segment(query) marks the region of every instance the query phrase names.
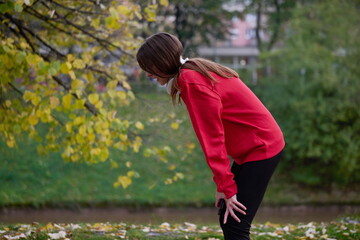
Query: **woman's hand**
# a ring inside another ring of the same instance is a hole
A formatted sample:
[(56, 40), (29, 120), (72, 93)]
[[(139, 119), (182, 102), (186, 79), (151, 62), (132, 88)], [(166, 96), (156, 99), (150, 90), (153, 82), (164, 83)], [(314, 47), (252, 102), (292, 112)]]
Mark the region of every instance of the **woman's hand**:
[(236, 215), (234, 211), (234, 210), (244, 215), (246, 215), (246, 212), (243, 210), (246, 210), (246, 208), (244, 205), (237, 201), (236, 194), (234, 195), (228, 199), (224, 198), (226, 203), (226, 211), (224, 217), (224, 224), (226, 224), (229, 214), (238, 222), (240, 222), (240, 220)]
[(225, 193), (217, 192), (216, 193), (216, 197), (215, 195), (216, 200), (215, 203), (215, 207), (220, 208), (220, 205), (219, 204), (221, 199), (224, 199), (225, 201), (226, 198), (224, 194)]

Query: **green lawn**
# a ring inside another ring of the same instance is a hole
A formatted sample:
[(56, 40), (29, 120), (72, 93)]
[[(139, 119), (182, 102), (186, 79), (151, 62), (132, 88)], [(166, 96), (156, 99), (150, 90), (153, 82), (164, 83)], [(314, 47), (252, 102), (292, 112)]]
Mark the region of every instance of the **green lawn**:
[[(24, 135), (16, 148), (10, 149), (0, 141), (0, 207), (19, 206), (44, 207), (67, 207), (117, 205), (137, 207), (150, 206), (209, 206), (213, 205), (215, 189), (211, 173), (206, 163), (190, 123), (184, 106), (173, 107), (168, 96), (163, 93), (141, 94), (131, 107), (119, 109), (118, 115), (128, 119), (140, 119), (145, 125), (145, 129), (142, 135), (145, 145), (162, 147), (169, 146), (172, 150), (167, 153), (167, 163), (157, 157), (143, 157), (143, 147), (139, 153), (135, 153), (130, 150), (126, 152), (115, 151), (111, 152), (111, 160), (99, 164), (76, 163), (69, 163), (62, 160), (59, 153), (54, 153), (44, 156), (37, 155), (36, 142)], [(311, 189), (291, 183), (277, 172), (272, 180), (264, 200), (265, 204), (279, 205), (284, 204), (332, 203), (349, 204), (359, 203), (359, 192), (355, 190), (331, 189)], [(119, 175), (125, 175), (130, 169), (126, 166), (127, 161), (132, 164), (131, 169), (136, 171), (139, 175), (127, 189), (114, 188), (113, 184)], [(176, 172), (184, 174), (184, 178), (169, 184), (164, 183), (167, 178), (172, 178)], [(194, 143), (196, 148), (189, 154), (184, 145)], [(170, 127), (173, 122), (181, 123), (177, 130)], [(150, 119), (155, 121), (151, 124), (145, 123)]]
[[(61, 224), (49, 223), (45, 225), (35, 223), (30, 225), (23, 224), (11, 225), (0, 225), (0, 239), (30, 239), (34, 240), (57, 239), (70, 239), (74, 240), (81, 239), (104, 240), (125, 239), (140, 240), (151, 239), (155, 240), (178, 239), (208, 240), (223, 239), (221, 229), (217, 226), (196, 225), (191, 223), (175, 224), (170, 224), (165, 222), (159, 225), (139, 225), (119, 223), (103, 223)], [(334, 221), (323, 223), (314, 222), (294, 224), (276, 224), (272, 223), (258, 224), (254, 224), (252, 228), (251, 235), (253, 240), (280, 239), (292, 240), (293, 239), (320, 239), (329, 240), (338, 239), (355, 240), (360, 239), (360, 225), (358, 216), (353, 216)]]

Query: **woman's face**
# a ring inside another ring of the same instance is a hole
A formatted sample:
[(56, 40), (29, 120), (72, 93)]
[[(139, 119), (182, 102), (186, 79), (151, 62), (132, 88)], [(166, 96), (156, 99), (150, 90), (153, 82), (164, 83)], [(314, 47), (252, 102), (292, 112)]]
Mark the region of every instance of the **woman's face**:
[(146, 76), (148, 77), (155, 78), (158, 83), (163, 86), (164, 85), (168, 82), (169, 78), (167, 76), (166, 78), (157, 76), (153, 74), (146, 72)]

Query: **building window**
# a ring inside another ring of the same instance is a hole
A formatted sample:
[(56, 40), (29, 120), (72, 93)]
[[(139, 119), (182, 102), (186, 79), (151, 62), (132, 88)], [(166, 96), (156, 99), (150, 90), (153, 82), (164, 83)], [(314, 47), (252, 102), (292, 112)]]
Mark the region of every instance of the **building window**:
[(246, 33), (246, 38), (250, 40), (251, 39), (255, 39), (256, 37), (256, 30), (253, 28), (249, 28), (245, 30), (247, 31), (246, 32), (245, 35)]

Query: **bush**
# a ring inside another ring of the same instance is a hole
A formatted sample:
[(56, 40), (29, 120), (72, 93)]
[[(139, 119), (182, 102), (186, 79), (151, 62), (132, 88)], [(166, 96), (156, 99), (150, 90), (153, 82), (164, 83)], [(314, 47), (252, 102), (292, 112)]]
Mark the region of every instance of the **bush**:
[(254, 90), (267, 106), (277, 120), (283, 131), (287, 143), (284, 160), (281, 167), (281, 171), (291, 176), (293, 180), (313, 186), (333, 183), (344, 184), (358, 181), (360, 178), (358, 174), (359, 168), (358, 160), (360, 159), (360, 121), (358, 106), (355, 102), (346, 101), (343, 96), (338, 93), (335, 88), (330, 91), (321, 83), (314, 81), (303, 85), (301, 91), (299, 84), (295, 82), (268, 81)]

